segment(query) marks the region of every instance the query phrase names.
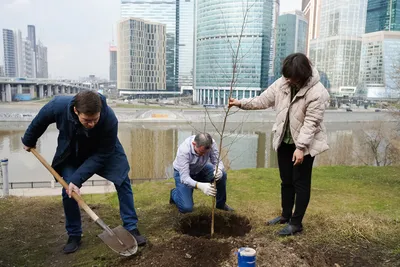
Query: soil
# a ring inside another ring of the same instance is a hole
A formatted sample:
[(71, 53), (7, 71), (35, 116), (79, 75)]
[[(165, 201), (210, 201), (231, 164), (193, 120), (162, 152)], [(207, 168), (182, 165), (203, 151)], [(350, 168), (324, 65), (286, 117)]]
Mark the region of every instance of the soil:
[[(238, 216), (234, 214), (225, 214), (223, 215), (216, 213), (214, 217), (215, 221), (214, 227), (214, 231), (215, 237), (240, 237), (245, 235), (250, 232), (251, 228), (250, 221), (245, 217)], [(180, 221), (178, 232), (191, 236), (200, 237), (210, 237), (211, 233), (211, 215), (207, 214), (202, 215), (188, 216)]]
[(217, 266), (221, 263), (228, 260), (233, 255), (232, 250), (232, 245), (228, 243), (220, 241), (216, 239), (209, 239), (186, 236), (179, 236), (162, 244), (152, 246), (148, 252), (144, 251), (133, 259), (129, 259), (121, 260), (118, 265), (121, 266), (137, 266), (146, 267), (151, 266), (164, 267), (189, 267), (193, 266), (204, 267)]
[[(400, 255), (392, 253), (390, 248), (378, 244), (365, 241), (350, 241), (343, 244), (317, 244), (309, 241), (307, 231), (293, 238), (282, 239), (260, 232), (252, 232), (248, 219), (236, 215), (216, 214), (215, 237), (209, 238), (209, 216), (204, 214), (183, 216), (175, 230), (175, 235), (164, 240), (162, 236), (150, 236), (148, 245), (140, 249), (136, 255), (128, 258), (121, 257), (107, 248), (97, 236), (100, 231), (98, 227), (86, 214), (82, 212), (84, 234), (80, 251), (67, 255), (61, 252), (67, 238), (64, 227), (64, 217), (61, 201), (50, 202), (32, 199), (16, 199), (0, 205), (0, 266), (140, 266), (194, 267), (198, 266), (211, 267), (217, 266), (228, 267), (237, 266), (235, 253), (238, 248), (246, 246), (256, 249), (257, 253), (257, 266), (282, 266), (311, 267), (378, 266), (391, 267), (400, 265)], [(115, 226), (119, 219), (118, 210), (112, 208), (108, 205), (90, 205), (105, 221), (110, 222)], [(171, 230), (171, 226), (167, 226), (165, 230)]]

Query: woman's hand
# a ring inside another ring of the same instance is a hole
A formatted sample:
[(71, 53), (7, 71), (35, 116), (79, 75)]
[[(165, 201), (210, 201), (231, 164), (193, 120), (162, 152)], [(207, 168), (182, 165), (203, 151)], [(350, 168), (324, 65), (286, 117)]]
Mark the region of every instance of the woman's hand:
[(230, 98), (229, 101), (228, 109), (229, 108), (233, 107), (231, 106), (236, 106), (240, 108), (241, 106), (241, 104), (239, 100), (232, 98)]
[(294, 162), (294, 166), (301, 164), (302, 164), (304, 157), (304, 152), (302, 150), (296, 149), (293, 155), (292, 161)]

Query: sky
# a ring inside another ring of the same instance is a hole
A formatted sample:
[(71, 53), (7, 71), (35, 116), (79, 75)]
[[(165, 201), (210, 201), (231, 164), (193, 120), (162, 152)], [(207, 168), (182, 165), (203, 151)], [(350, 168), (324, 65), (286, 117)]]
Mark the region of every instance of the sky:
[[(120, 17), (120, 0), (0, 0), (0, 41), (0, 65), (4, 65), (3, 58), (2, 29), (20, 29), (23, 37), (27, 37), (27, 24), (36, 25), (36, 38), (41, 40), (44, 45), (48, 47), (48, 55), (49, 75), (53, 78), (73, 78), (86, 77), (93, 74), (101, 78), (109, 78), (109, 46), (112, 41), (113, 35), (116, 36), (116, 25)], [(280, 0), (280, 13), (301, 8), (301, 0)]]

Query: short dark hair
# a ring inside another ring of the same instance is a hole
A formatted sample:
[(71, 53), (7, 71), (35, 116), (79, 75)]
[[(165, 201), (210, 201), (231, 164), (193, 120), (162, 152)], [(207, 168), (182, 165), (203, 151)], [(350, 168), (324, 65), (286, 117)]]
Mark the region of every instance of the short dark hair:
[(282, 69), (282, 75), (286, 78), (290, 79), (299, 86), (302, 87), (307, 83), (310, 77), (312, 77), (312, 70), (311, 63), (307, 57), (307, 56), (301, 53), (293, 53), (286, 57), (283, 62)]
[(200, 133), (195, 136), (194, 141), (195, 142), (197, 147), (199, 147), (203, 146), (207, 149), (210, 149), (213, 143), (213, 140), (210, 134), (208, 133)]
[(81, 113), (89, 115), (93, 115), (97, 113), (101, 112), (102, 104), (101, 99), (98, 93), (94, 91), (90, 90), (85, 90), (76, 94), (74, 101), (74, 106), (78, 112), (79, 113)]

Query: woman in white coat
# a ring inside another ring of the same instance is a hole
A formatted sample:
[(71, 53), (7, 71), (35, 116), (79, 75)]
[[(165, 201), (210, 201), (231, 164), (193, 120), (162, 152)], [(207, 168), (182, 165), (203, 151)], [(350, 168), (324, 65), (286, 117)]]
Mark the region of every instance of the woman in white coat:
[(325, 110), (329, 102), (329, 95), (325, 87), (321, 84), (318, 72), (311, 64), (307, 57), (300, 53), (290, 54), (284, 61), (282, 68), (282, 77), (277, 80), (261, 94), (257, 97), (238, 100), (231, 98), (229, 102), (229, 107), (235, 106), (245, 110), (266, 109), (273, 106), (276, 111), (276, 121), (272, 129), (274, 134), (273, 145), (278, 155), (278, 162), (281, 180), (281, 197), (282, 211), (281, 216), (266, 222), (270, 225), (279, 224), (287, 224), (278, 234), (283, 236), (295, 234), (303, 230), (302, 221), (306, 211), (310, 198), (312, 168), (315, 156), (329, 149), (327, 142), (326, 130), (323, 121)]

